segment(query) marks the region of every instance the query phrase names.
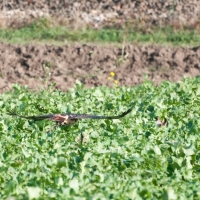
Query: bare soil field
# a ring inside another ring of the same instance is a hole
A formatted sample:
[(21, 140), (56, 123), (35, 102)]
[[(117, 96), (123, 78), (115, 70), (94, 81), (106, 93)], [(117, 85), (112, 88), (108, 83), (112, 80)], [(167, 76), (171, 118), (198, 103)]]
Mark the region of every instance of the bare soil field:
[[(0, 87), (3, 91), (9, 89), (13, 83), (18, 83), (26, 85), (32, 89), (36, 89), (45, 83), (47, 85), (55, 81), (57, 89), (66, 90), (74, 86), (77, 79), (88, 87), (105, 85), (112, 86), (117, 81), (119, 86), (140, 84), (143, 80), (145, 73), (156, 85), (165, 80), (176, 81), (180, 80), (185, 76), (189, 76), (194, 77), (200, 75), (200, 47), (191, 48), (189, 47), (171, 47), (151, 45), (145, 45), (131, 44), (121, 48), (111, 45), (104, 46), (92, 44), (72, 44), (61, 46), (46, 45), (44, 44), (14, 45), (1, 43), (0, 48)], [(200, 20), (200, 2), (196, 0), (183, 0), (177, 1), (171, 0), (167, 1), (163, 0), (148, 0), (150, 1), (137, 0), (133, 1), (129, 0), (118, 1), (114, 0), (85, 1), (79, 0), (74, 1), (62, 0), (55, 1), (43, 0), (39, 1), (33, 0), (23, 0), (19, 1), (13, 0), (8, 1), (4, 0), (0, 0), (0, 27), (7, 27), (18, 28), (28, 24), (40, 17), (50, 18), (56, 23), (73, 29), (87, 27), (99, 28), (106, 27), (113, 27), (120, 28), (125, 25), (130, 26), (143, 26), (144, 30), (146, 31), (153, 26), (161, 26), (171, 25), (176, 28), (186, 26), (191, 29), (199, 29)], [(110, 72), (116, 73), (112, 80), (109, 80)]]
[(151, 29), (151, 26), (161, 26), (172, 25), (177, 28), (184, 26), (191, 28), (199, 29), (200, 19), (200, 4), (199, 0), (150, 0), (146, 1), (140, 0), (105, 0), (86, 0), (59, 0), (55, 1), (47, 0), (22, 0), (18, 1), (14, 0), (0, 0), (0, 27), (20, 27), (30, 23), (34, 20), (40, 17), (50, 18), (52, 22), (72, 28), (95, 27), (93, 28), (114, 27), (118, 28), (126, 26), (134, 26), (146, 29)]
[(156, 84), (158, 84), (165, 80), (176, 81), (180, 80), (184, 77), (194, 77), (200, 75), (200, 47), (189, 48), (185, 47), (164, 47), (152, 45), (137, 45), (132, 44), (121, 48), (114, 46), (104, 46), (84, 44), (73, 44), (61, 46), (57, 46), (41, 44), (36, 45), (30, 44), (25, 46), (2, 43), (0, 46), (0, 87), (4, 90), (10, 89), (13, 83), (18, 83), (25, 85), (32, 89), (36, 89), (41, 86), (44, 86), (44, 81), (47, 85), (53, 82), (57, 83), (55, 87), (62, 90), (66, 90), (74, 86), (77, 79), (87, 87), (100, 86), (113, 86), (114, 82), (108, 79), (110, 72), (115, 72), (114, 80), (117, 80), (119, 86), (140, 84), (143, 80), (145, 74)]

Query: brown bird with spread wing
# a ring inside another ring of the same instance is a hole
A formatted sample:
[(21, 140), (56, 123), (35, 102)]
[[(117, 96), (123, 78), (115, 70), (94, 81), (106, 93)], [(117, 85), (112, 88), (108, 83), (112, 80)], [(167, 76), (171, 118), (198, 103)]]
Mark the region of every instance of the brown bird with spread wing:
[(12, 116), (17, 116), (23, 118), (37, 121), (44, 120), (48, 120), (55, 121), (57, 125), (71, 125), (75, 123), (80, 119), (108, 119), (110, 120), (115, 119), (119, 119), (125, 116), (132, 111), (132, 109), (128, 109), (128, 110), (120, 115), (116, 116), (100, 116), (85, 114), (75, 114), (71, 113), (57, 114), (50, 114), (38, 116), (25, 116), (17, 114), (16, 112), (12, 110), (7, 113)]

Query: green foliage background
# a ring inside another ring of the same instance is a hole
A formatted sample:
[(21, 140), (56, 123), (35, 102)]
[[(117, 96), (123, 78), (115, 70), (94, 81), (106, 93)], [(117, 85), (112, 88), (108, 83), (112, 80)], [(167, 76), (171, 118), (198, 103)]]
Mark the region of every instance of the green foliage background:
[[(50, 87), (46, 90), (42, 89), (36, 92), (31, 91), (25, 87), (14, 85), (12, 91), (0, 95), (0, 107), (1, 111), (0, 124), (0, 199), (5, 199), (9, 197), (15, 197), (19, 199), (120, 199), (200, 199), (200, 141), (199, 137), (200, 129), (199, 117), (200, 113), (200, 78), (194, 79), (186, 79), (178, 83), (163, 82), (160, 86), (154, 86), (150, 81), (145, 81), (142, 85), (135, 87), (119, 87), (113, 88), (101, 87), (86, 89), (79, 83), (68, 92), (61, 92)], [(16, 109), (20, 114), (27, 115), (68, 112), (75, 113), (91, 113), (101, 115), (110, 115), (119, 114), (132, 106), (133, 111), (125, 117), (119, 120), (82, 120), (70, 127), (60, 127), (47, 134), (48, 129), (52, 126), (52, 122), (48, 121), (35, 122), (9, 116), (5, 113), (10, 109)], [(159, 128), (155, 126), (155, 116), (168, 119), (168, 126)], [(83, 142), (79, 142), (82, 134)]]

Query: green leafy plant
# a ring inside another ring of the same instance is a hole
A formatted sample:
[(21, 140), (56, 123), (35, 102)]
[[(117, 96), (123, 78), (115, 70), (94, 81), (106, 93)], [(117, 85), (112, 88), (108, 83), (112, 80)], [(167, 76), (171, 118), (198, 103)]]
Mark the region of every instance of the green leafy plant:
[(50, 62), (46, 62), (42, 65), (45, 76), (42, 80), (44, 84), (44, 88), (47, 89), (48, 89), (48, 85), (51, 77), (50, 66), (51, 68), (51, 63)]
[[(137, 199), (200, 199), (199, 169), (200, 153), (199, 149), (200, 115), (199, 105), (200, 101), (200, 78), (186, 79), (178, 83), (163, 82), (160, 86), (155, 86), (147, 80), (138, 87), (118, 87), (114, 88), (100, 87), (88, 89), (78, 82), (75, 87), (67, 92), (63, 92), (53, 89), (34, 92), (25, 87), (14, 85), (12, 91), (0, 95), (1, 114), (0, 119), (0, 146), (1, 150), (0, 157), (0, 199), (12, 198), (17, 199)], [(51, 121), (34, 122), (19, 118), (14, 118), (6, 114), (8, 109), (17, 109), (20, 114), (31, 115), (68, 112), (77, 113), (88, 113), (109, 115), (118, 114), (130, 107), (133, 106), (133, 111), (125, 117), (119, 120), (83, 120), (71, 127), (59, 127), (47, 134), (47, 130), (53, 125)], [(155, 116), (168, 119), (168, 127), (156, 127), (155, 122)]]

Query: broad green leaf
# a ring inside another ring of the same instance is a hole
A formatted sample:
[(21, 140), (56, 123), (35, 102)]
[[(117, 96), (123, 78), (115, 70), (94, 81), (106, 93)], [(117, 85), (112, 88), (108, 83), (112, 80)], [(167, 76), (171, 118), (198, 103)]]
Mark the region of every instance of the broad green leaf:
[(27, 187), (27, 191), (28, 193), (29, 199), (36, 199), (40, 197), (42, 191), (41, 188), (37, 187)]
[(168, 194), (168, 199), (171, 200), (176, 200), (177, 198), (177, 196), (173, 188), (169, 188), (167, 192)]
[(69, 183), (69, 187), (72, 188), (77, 194), (79, 191), (79, 184), (77, 179), (72, 179), (74, 180), (70, 180)]
[(161, 152), (159, 147), (157, 146), (154, 147), (154, 151), (157, 155), (161, 155)]

